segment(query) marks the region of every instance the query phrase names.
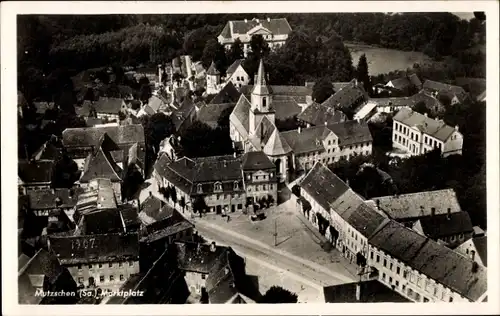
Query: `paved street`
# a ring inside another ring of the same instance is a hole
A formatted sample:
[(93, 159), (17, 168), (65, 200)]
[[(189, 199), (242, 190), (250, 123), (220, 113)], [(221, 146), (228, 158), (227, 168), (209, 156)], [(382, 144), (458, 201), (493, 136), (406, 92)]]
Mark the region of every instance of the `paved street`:
[[(318, 302), (323, 301), (322, 290), (323, 286), (352, 282), (356, 279), (355, 270), (334, 248), (328, 252), (322, 249), (321, 245), (324, 239), (296, 209), (296, 200), (293, 194), (288, 201), (265, 211), (267, 218), (261, 221), (252, 222), (247, 215), (240, 213), (232, 213), (229, 223), (219, 215), (209, 213), (201, 218), (190, 218), (201, 235), (210, 241), (214, 241), (219, 244), (230, 246), (247, 260), (249, 273), (259, 277), (259, 281), (264, 280), (259, 286), (262, 293), (272, 285), (279, 284), (299, 294), (299, 301)], [(154, 182), (149, 178), (138, 196), (141, 202), (148, 196), (150, 191), (156, 196), (163, 199)], [(277, 232), (277, 246), (274, 245), (274, 235), (275, 227)]]

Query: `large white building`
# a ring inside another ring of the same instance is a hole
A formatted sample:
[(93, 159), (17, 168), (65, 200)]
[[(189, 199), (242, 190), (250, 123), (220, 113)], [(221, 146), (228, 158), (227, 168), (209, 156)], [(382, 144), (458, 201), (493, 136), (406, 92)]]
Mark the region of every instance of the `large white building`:
[(438, 148), (445, 157), (449, 155), (458, 154), (462, 154), (463, 136), (458, 130), (458, 126), (452, 127), (448, 125), (441, 120), (429, 118), (426, 114), (421, 114), (412, 110), (407, 108), (403, 108), (393, 117), (393, 135), (392, 140), (393, 144), (393, 148), (397, 148), (407, 152), (407, 154), (412, 156), (417, 155), (421, 155)]
[(243, 45), (244, 56), (246, 57), (251, 48), (250, 47), (250, 42), (253, 35), (262, 35), (268, 46), (272, 49), (278, 48), (284, 45), (288, 37), (292, 30), (288, 22), (285, 18), (273, 19), (268, 18), (263, 20), (255, 18), (251, 20), (228, 21), (218, 37), (219, 43), (223, 45), (226, 49), (230, 49), (231, 46), (238, 38)]

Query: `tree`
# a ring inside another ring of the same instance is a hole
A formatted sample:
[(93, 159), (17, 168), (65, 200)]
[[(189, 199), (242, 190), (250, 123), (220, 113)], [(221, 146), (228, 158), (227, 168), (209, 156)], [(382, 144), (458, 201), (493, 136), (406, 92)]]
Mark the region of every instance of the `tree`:
[(312, 208), (311, 203), (304, 199), (302, 199), (302, 208), (304, 213), (309, 213), (309, 212)]
[(486, 15), (484, 11), (477, 11), (473, 12), (475, 18), (481, 21), (485, 21), (486, 19)]
[(202, 157), (224, 155), (232, 154), (234, 152), (229, 134), (226, 130), (218, 127), (214, 129), (206, 124), (199, 121), (194, 121), (191, 125), (182, 132), (181, 139), (182, 155), (189, 157)]
[(264, 295), (259, 302), (260, 303), (274, 304), (275, 303), (297, 303), (298, 299), (298, 295), (294, 293), (279, 286), (272, 286)]
[(142, 124), (144, 128), (146, 139), (148, 146), (156, 152), (159, 150), (159, 146), (160, 142), (171, 135), (175, 131), (175, 127), (171, 117), (161, 112), (153, 114), (151, 117), (143, 116), (142, 119)]
[(368, 69), (368, 65), (366, 57), (366, 55), (364, 54), (360, 56), (357, 67), (356, 72), (356, 76), (358, 81), (362, 83), (363, 83), (365, 91), (367, 91), (371, 96), (372, 92), (372, 88)]
[(204, 198), (201, 196), (196, 196), (193, 201), (193, 211), (196, 212), (203, 213), (206, 209), (207, 211), (208, 207), (206, 203)]
[(313, 88), (312, 97), (313, 101), (317, 102), (318, 103), (322, 103), (332, 95), (335, 93), (332, 83), (328, 77), (324, 77), (314, 84)]
[(223, 46), (215, 39), (211, 39), (207, 41), (203, 51), (203, 54), (201, 59), (203, 66), (207, 69), (210, 65), (213, 60), (218, 70), (224, 75), (227, 65), (227, 59), (226, 52)]
[(143, 102), (143, 103), (147, 103), (151, 97), (152, 96), (152, 92), (151, 87), (149, 84), (145, 84), (141, 86), (139, 94), (139, 100)]
[(170, 198), (172, 201), (174, 205), (174, 208), (178, 200), (177, 191), (175, 187), (171, 186), (169, 187), (170, 193)]
[(169, 187), (163, 187), (159, 189), (159, 192), (164, 196), (166, 200), (169, 200), (171, 195), (171, 191), (170, 191)]
[(217, 124), (219, 128), (229, 131), (229, 122), (230, 124), (229, 118), (234, 108), (235, 107), (231, 107), (224, 109), (221, 113), (217, 121)]
[(239, 59), (243, 59), (244, 57), (243, 45), (240, 39), (238, 37), (233, 43), (230, 48), (227, 54), (227, 56), (228, 64), (232, 64), (235, 61)]
[(184, 196), (181, 196), (180, 200), (179, 201), (179, 205), (181, 206), (183, 213), (185, 210), (186, 204), (186, 200)]
[(300, 186), (296, 184), (296, 185), (293, 186), (291, 192), (292, 190), (292, 193), (298, 197), (302, 196), (301, 195), (300, 190)]

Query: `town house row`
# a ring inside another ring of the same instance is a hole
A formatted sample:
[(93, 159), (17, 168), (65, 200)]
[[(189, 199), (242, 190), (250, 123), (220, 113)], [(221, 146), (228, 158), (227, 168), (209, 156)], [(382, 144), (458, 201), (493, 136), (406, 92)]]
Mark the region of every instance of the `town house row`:
[(311, 204), (311, 210), (305, 214), (313, 224), (346, 257), (363, 268), (360, 272), (363, 277), (377, 278), (380, 282), (409, 299), (416, 302), (474, 302), (487, 300), (487, 291), (486, 287), (487, 275), (486, 267), (480, 265), (469, 256), (464, 256), (384, 215), (364, 200), (327, 168), (320, 163), (316, 163), (313, 168), (300, 183), (300, 196)]

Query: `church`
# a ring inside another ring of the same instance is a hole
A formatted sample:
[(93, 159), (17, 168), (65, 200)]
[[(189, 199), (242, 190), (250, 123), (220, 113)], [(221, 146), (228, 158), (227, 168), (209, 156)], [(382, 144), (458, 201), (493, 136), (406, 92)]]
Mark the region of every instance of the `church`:
[(315, 162), (320, 161), (327, 164), (359, 155), (370, 155), (372, 151), (372, 137), (367, 123), (357, 120), (331, 124), (327, 122), (323, 125), (283, 132), (279, 131), (275, 124), (275, 110), (273, 106), (273, 99), (272, 86), (267, 85), (263, 61), (261, 60), (254, 81), (253, 88), (249, 99), (242, 93), (230, 117), (230, 136), (236, 149), (239, 149), (245, 153), (253, 151), (263, 151), (277, 167), (278, 179), (282, 182), (287, 181), (289, 172), (296, 171), (307, 171), (311, 169)]

